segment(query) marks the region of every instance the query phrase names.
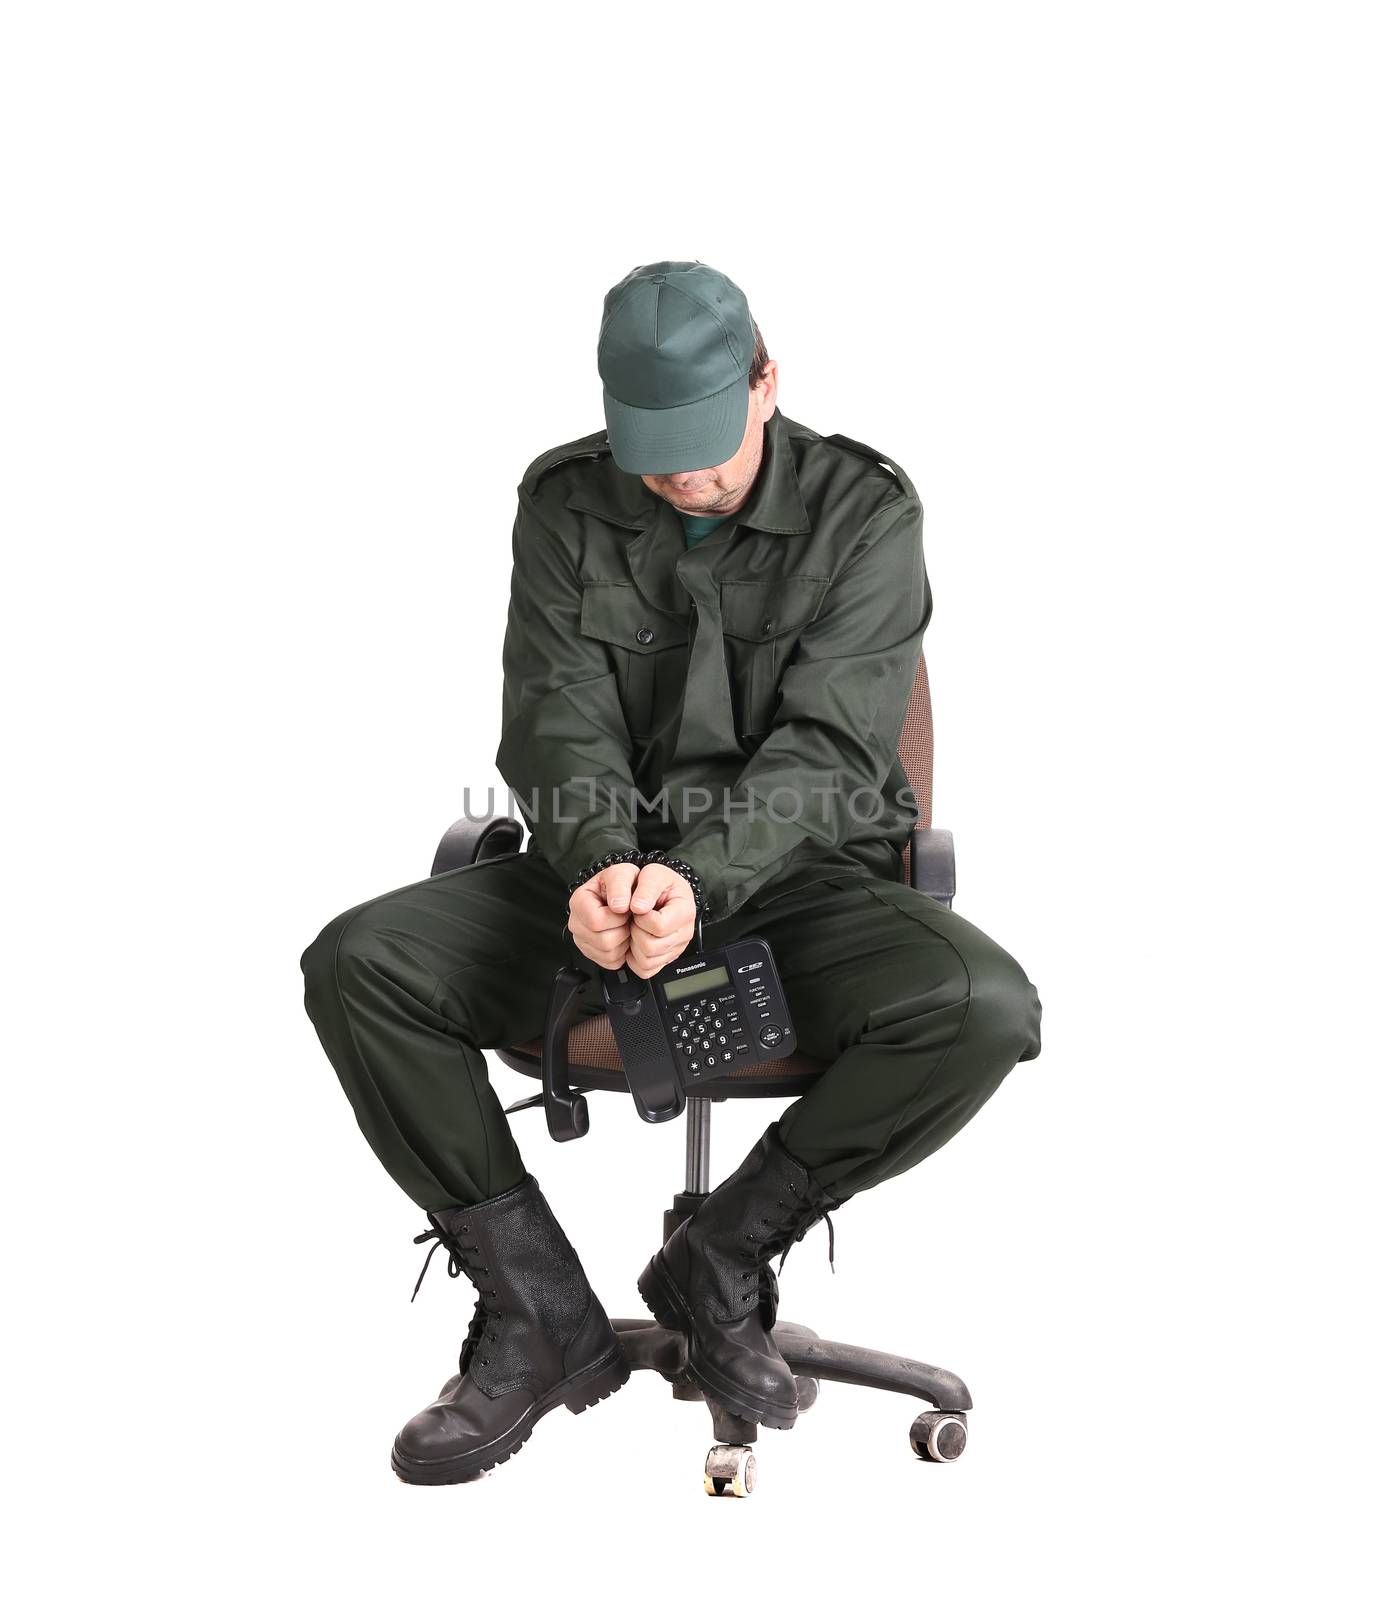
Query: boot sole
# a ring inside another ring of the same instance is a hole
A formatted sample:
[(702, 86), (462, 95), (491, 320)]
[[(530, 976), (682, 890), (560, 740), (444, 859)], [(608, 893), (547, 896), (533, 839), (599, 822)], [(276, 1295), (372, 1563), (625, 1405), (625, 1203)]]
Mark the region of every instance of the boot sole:
[(639, 1293), (659, 1323), (685, 1335), (687, 1342), (687, 1374), (706, 1397), (736, 1416), (778, 1430), (789, 1430), (794, 1426), (799, 1408), (778, 1406), (740, 1390), (712, 1372), (708, 1373), (696, 1362), (697, 1342), (694, 1336), (690, 1310), (674, 1281), (662, 1270), (654, 1255), (638, 1279)]
[(408, 1484), (446, 1485), (472, 1481), (518, 1452), (530, 1437), (538, 1421), (550, 1411), (563, 1404), (576, 1415), (619, 1390), (631, 1375), (631, 1368), (621, 1342), (601, 1360), (547, 1391), (507, 1432), (478, 1449), (438, 1461), (409, 1458), (394, 1445), (391, 1455), (392, 1468), (399, 1478)]

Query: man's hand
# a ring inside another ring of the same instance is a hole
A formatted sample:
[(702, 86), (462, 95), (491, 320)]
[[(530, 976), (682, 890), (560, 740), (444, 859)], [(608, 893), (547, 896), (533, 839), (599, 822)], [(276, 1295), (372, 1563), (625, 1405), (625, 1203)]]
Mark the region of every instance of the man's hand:
[(635, 863), (621, 863), (604, 869), (574, 891), (569, 902), (568, 926), (577, 949), (597, 964), (616, 972), (629, 956), (632, 930), (629, 903), (639, 871)]
[(695, 902), (691, 886), (680, 873), (659, 864), (649, 864), (638, 872), (630, 903), (632, 915), (630, 948), (626, 956), (627, 965), (639, 977), (650, 977), (684, 950), (695, 932)]

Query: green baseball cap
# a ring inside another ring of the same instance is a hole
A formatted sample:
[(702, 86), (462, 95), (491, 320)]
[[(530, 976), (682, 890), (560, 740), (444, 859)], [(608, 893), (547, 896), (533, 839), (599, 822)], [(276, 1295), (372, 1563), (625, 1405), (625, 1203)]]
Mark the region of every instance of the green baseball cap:
[(713, 467), (734, 456), (742, 444), (748, 416), (749, 376), (754, 346), (753, 325), (745, 295), (728, 277), (698, 261), (663, 261), (634, 268), (605, 295), (597, 353), (608, 435), (614, 460), (621, 470), (636, 474), (658, 475)]

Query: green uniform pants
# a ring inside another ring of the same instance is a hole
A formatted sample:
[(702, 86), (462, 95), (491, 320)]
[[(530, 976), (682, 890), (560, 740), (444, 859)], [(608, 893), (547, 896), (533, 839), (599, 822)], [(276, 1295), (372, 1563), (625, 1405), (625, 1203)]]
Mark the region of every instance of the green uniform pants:
[[(512, 1187), (526, 1171), (501, 1105), (488, 1080), (482, 1049), (522, 1043), (541, 1033), (552, 976), (570, 953), (562, 938), (570, 896), (549, 861), (529, 853), (515, 853), (457, 869), (381, 896), (334, 918), (302, 956), (307, 1009), (371, 1148), (398, 1184), (424, 1211), (471, 1204)], [(833, 1063), (779, 1119), (785, 1146), (840, 1200), (906, 1170), (946, 1142), (988, 1099), (1015, 1063), (1038, 1055), (1040, 999), (1018, 964), (974, 924), (901, 884), (855, 875), (801, 886), (703, 927), (706, 949), (752, 934), (767, 939), (785, 988), (800, 1050)], [(582, 996), (587, 1015), (603, 1006), (593, 977)]]

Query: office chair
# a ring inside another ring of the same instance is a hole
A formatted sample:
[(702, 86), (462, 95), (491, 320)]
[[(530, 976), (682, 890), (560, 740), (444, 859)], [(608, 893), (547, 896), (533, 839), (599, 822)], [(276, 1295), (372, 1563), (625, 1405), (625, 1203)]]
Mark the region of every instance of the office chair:
[[(970, 1391), (955, 1374), (914, 1360), (819, 1338), (811, 1328), (777, 1321), (772, 1336), (797, 1379), (801, 1413), (815, 1404), (821, 1379), (918, 1397), (931, 1407), (911, 1423), (909, 1444), (921, 1462), (951, 1462), (960, 1456), (966, 1444)], [(796, 1098), (832, 1064), (799, 1052), (768, 1062), (756, 1063), (705, 1083), (700, 1094), (691, 1090), (687, 1103), (685, 1187), (664, 1214), (664, 1238), (695, 1210), (708, 1193), (711, 1102), (733, 1098)], [(926, 665), (922, 657), (907, 707), (897, 751), (923, 818), (903, 853), (900, 878), (916, 890), (950, 906), (955, 889), (953, 835), (930, 827), (933, 754), (931, 710)], [(710, 1495), (746, 1496), (754, 1487), (757, 1424), (735, 1416), (708, 1399), (715, 1439), (706, 1459), (703, 1484)], [(670, 1382), (675, 1399), (705, 1400), (686, 1372), (686, 1338), (647, 1318), (611, 1318), (634, 1370), (655, 1370)], [(576, 1022), (567, 1036), (572, 1088), (628, 1092), (610, 1022), (604, 1014)], [(432, 875), (520, 849), (523, 823), (507, 815), (460, 819), (443, 836), (431, 869)], [(542, 1038), (495, 1051), (504, 1063), (527, 1076), (542, 1078)], [(539, 1093), (505, 1108), (509, 1114), (544, 1104)]]

